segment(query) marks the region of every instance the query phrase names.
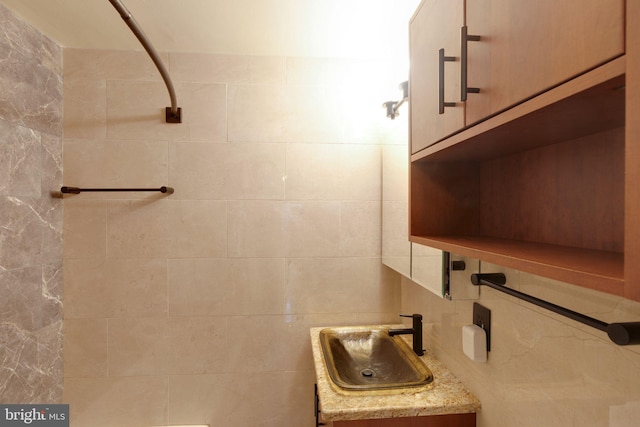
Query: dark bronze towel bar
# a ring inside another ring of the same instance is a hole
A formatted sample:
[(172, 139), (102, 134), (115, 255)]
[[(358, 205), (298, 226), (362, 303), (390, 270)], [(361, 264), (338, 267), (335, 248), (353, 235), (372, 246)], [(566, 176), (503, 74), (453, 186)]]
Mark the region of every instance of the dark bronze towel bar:
[(175, 190), (171, 187), (163, 186), (159, 188), (81, 188), (75, 187), (63, 186), (60, 191), (64, 194), (79, 194), (82, 192), (159, 192), (169, 194), (173, 194)]
[(613, 323), (609, 324), (574, 311), (507, 287), (505, 274), (500, 273), (490, 273), (486, 274), (471, 274), (471, 282), (477, 286), (483, 285), (507, 294), (566, 317), (597, 329), (607, 333), (610, 339), (615, 343), (619, 345), (629, 345), (640, 344), (640, 322)]

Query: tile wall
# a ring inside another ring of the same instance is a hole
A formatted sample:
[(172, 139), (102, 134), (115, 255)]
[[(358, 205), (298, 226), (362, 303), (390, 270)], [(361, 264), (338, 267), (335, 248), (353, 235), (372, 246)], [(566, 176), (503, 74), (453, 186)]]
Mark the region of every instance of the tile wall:
[(183, 124), (165, 124), (163, 116), (170, 98), (153, 65), (145, 53), (65, 49), (64, 54), (64, 185), (86, 187), (174, 186), (176, 192), (168, 197), (153, 193), (84, 194), (65, 197), (64, 236), (65, 284), (65, 365), (64, 400), (71, 404), (72, 426), (144, 426), (174, 424), (207, 424), (218, 426), (313, 426), (313, 370), (309, 334), (311, 326), (397, 321), (399, 310), (399, 277), (380, 264), (382, 145), (406, 143), (406, 127), (387, 119), (381, 106), (386, 89), (400, 83), (388, 73), (393, 64), (368, 61), (188, 54), (164, 54), (184, 116)]
[(0, 403), (62, 403), (62, 236), (63, 204), (59, 198), (52, 198), (51, 192), (59, 190), (62, 180), (62, 49), (0, 4)]
[[(477, 422), (478, 427), (510, 426), (529, 427), (551, 427), (581, 426), (598, 427), (635, 427), (640, 419), (640, 346), (621, 347), (611, 343), (606, 334), (483, 286), (478, 302), (491, 310), (491, 348), (487, 363), (473, 362), (462, 353), (461, 326), (472, 323), (472, 301), (449, 301), (441, 299), (408, 279), (402, 278), (402, 309), (423, 313), (427, 324), (424, 335), (425, 343), (483, 403)], [(504, 272), (511, 287), (609, 323), (640, 320), (640, 304), (620, 298), (505, 268), (483, 263), (482, 272)]]
[[(139, 426), (207, 423), (218, 426), (271, 426), (312, 425), (312, 370), (307, 328), (318, 325), (394, 321), (399, 308), (399, 277), (379, 265), (381, 145), (406, 143), (402, 123), (382, 119), (379, 97), (362, 78), (382, 69), (378, 64), (332, 60), (180, 54), (164, 55), (177, 86), (185, 123), (169, 126), (160, 119), (169, 99), (154, 67), (143, 53), (71, 50), (64, 52), (64, 184), (86, 186), (173, 185), (177, 192), (171, 196), (132, 194), (67, 196), (63, 202), (49, 195), (62, 184), (61, 150), (62, 128), (61, 50), (0, 6), (0, 213), (0, 273), (2, 326), (0, 402), (70, 402), (73, 426)], [(487, 364), (472, 363), (461, 352), (460, 328), (471, 320), (472, 301), (444, 301), (406, 279), (401, 279), (402, 310), (425, 314), (425, 342), (483, 402), (478, 426), (635, 426), (640, 418), (640, 349), (614, 346), (603, 334), (484, 288), (479, 302), (493, 310), (492, 350)], [(506, 269), (511, 285), (609, 322), (639, 320), (638, 304)], [(64, 399), (62, 395), (61, 318), (61, 237), (63, 204), (65, 224)], [(388, 84), (388, 77), (381, 73), (372, 79)]]

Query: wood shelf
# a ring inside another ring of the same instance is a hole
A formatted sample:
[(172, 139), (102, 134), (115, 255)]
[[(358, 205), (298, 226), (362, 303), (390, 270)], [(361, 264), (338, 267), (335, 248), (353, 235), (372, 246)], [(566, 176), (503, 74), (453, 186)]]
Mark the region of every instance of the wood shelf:
[(625, 297), (625, 87), (626, 58), (621, 56), (589, 72), (430, 146), (411, 156), (410, 241), (553, 279)]
[(487, 237), (463, 236), (413, 236), (409, 239), (413, 242), (437, 248), (454, 253), (468, 256), (499, 265), (569, 283), (577, 283), (584, 287), (618, 295), (623, 295), (624, 289), (624, 257), (622, 253), (592, 250), (537, 243)]

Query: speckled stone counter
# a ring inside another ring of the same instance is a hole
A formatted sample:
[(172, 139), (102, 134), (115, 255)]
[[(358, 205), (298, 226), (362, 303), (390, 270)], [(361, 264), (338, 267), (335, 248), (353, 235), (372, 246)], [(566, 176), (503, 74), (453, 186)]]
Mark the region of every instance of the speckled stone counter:
[[(481, 404), (446, 367), (428, 351), (421, 358), (433, 373), (434, 381), (426, 386), (392, 390), (358, 391), (351, 391), (340, 389), (332, 383), (329, 377), (322, 353), (319, 337), (319, 333), (323, 328), (314, 328), (310, 330), (318, 390), (322, 414), (322, 418), (326, 421), (339, 421), (436, 415), (471, 413), (480, 411)], [(404, 336), (402, 337), (410, 343), (410, 337)], [(389, 327), (402, 327), (402, 325), (393, 325)]]

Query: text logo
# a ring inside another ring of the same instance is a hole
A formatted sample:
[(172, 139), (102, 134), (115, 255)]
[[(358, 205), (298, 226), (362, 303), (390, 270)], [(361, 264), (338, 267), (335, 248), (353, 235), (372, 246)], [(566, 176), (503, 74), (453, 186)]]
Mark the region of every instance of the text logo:
[(0, 427), (32, 426), (41, 427), (69, 427), (69, 405), (63, 405), (59, 404), (53, 405), (13, 404), (9, 405), (0, 405)]

